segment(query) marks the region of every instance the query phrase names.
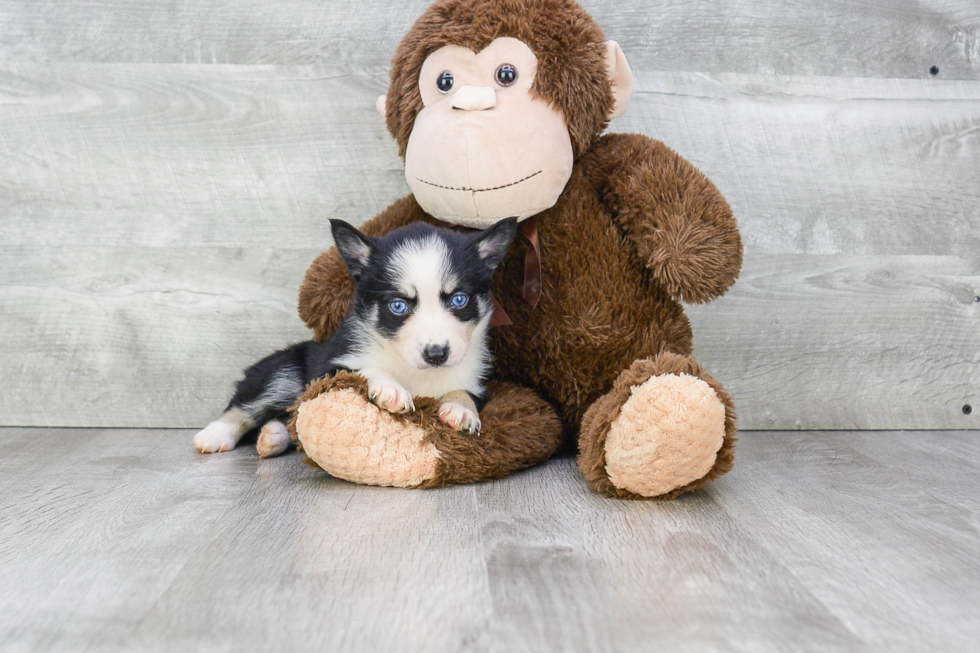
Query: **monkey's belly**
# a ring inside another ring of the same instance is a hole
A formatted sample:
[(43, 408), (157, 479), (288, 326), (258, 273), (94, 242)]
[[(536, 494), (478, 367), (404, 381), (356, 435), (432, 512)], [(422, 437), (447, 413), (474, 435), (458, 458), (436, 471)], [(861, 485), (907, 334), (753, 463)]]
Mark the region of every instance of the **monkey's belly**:
[(590, 404), (608, 390), (618, 374), (636, 360), (653, 356), (665, 350), (689, 354), (691, 350), (691, 331), (689, 322), (678, 304), (645, 282), (645, 277), (628, 279), (621, 275), (605, 275), (578, 279), (579, 283), (553, 284), (536, 309), (521, 307), (512, 317), (515, 324), (494, 329), (494, 347), (497, 373), (503, 378), (536, 388), (558, 405), (567, 429), (574, 429)]
[(530, 245), (527, 239), (519, 239), (495, 276), (494, 291), (515, 324), (493, 329), (496, 369), (501, 378), (535, 388), (558, 406), (567, 430), (575, 429), (588, 406), (610, 388), (617, 375), (638, 359), (654, 356), (664, 350), (690, 354), (692, 343), (690, 324), (681, 307), (660, 288), (599, 197), (594, 185), (586, 181), (577, 170), (556, 206), (535, 218), (541, 254), (542, 294), (537, 308), (533, 308), (524, 300), (525, 260)]

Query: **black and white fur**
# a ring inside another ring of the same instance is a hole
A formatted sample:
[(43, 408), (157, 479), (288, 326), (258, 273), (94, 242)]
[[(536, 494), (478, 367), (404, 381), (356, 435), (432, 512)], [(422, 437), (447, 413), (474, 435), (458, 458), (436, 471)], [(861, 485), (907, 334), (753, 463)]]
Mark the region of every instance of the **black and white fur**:
[(516, 236), (517, 219), (507, 219), (480, 233), (465, 234), (420, 223), (398, 229), (385, 236), (371, 239), (341, 220), (330, 221), (335, 243), (355, 281), (356, 292), (351, 313), (331, 338), (322, 343), (304, 341), (268, 356), (246, 370), (224, 414), (195, 435), (194, 446), (203, 453), (232, 450), (245, 433), (262, 426), (256, 449), (263, 458), (279, 454), (291, 443), (283, 419), (309, 382), (343, 369), (357, 372), (368, 380), (370, 398), (382, 408), (395, 413), (414, 411), (413, 396), (441, 398), (440, 419), (459, 431), (478, 434), (480, 427), (478, 412), (485, 400), (485, 383), (490, 363), (488, 332), (492, 311), (491, 278)]

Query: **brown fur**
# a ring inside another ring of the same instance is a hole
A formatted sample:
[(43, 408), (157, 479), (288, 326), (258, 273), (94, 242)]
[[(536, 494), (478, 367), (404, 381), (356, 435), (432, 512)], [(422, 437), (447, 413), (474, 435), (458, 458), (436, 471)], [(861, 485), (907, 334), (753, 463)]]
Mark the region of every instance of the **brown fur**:
[[(494, 330), (495, 378), (532, 389), (558, 408), (566, 436), (575, 436), (588, 410), (590, 416), (582, 430), (582, 466), (594, 488), (614, 496), (630, 496), (609, 483), (600, 450), (611, 419), (615, 417), (632, 384), (642, 377), (681, 369), (708, 382), (726, 407), (726, 437), (714, 467), (706, 476), (669, 496), (700, 486), (731, 469), (734, 454), (735, 410), (724, 388), (693, 361), (691, 327), (679, 301), (704, 302), (723, 294), (737, 278), (742, 263), (742, 246), (736, 222), (726, 201), (707, 177), (665, 145), (640, 134), (599, 136), (612, 101), (601, 52), (602, 32), (576, 4), (563, 0), (445, 0), (434, 5), (415, 25), (397, 52), (387, 104), (388, 125), (403, 151), (421, 103), (417, 88), (418, 72), (426, 55), (443, 44), (456, 43), (478, 50), (498, 36), (516, 36), (529, 44), (541, 61), (536, 92), (560, 105), (569, 124), (577, 157), (574, 171), (556, 206), (536, 216), (542, 256), (543, 293), (536, 309), (523, 300), (525, 241), (518, 241), (498, 271), (493, 292), (515, 324)], [(300, 296), (300, 314), (320, 339), (328, 337), (348, 309), (353, 287), (335, 249), (320, 256), (309, 271)], [(409, 196), (363, 226), (368, 234), (382, 233), (417, 220), (432, 221)], [(446, 466), (479, 464), (461, 453), (465, 462), (451, 462), (453, 447), (448, 448)], [(520, 448), (530, 439), (547, 435), (527, 432)]]
[(618, 415), (624, 403), (629, 399), (632, 388), (643, 383), (651, 377), (666, 374), (687, 374), (700, 378), (710, 386), (722, 401), (726, 410), (725, 437), (714, 466), (706, 476), (683, 487), (655, 498), (660, 499), (672, 499), (682, 493), (702, 487), (710, 481), (730, 471), (733, 466), (736, 437), (734, 404), (722, 385), (696, 363), (692, 357), (670, 353), (664, 353), (651, 359), (638, 360), (628, 369), (621, 373), (608, 393), (592, 404), (584, 417), (579, 442), (579, 466), (586, 478), (595, 489), (609, 496), (627, 499), (647, 499), (617, 487), (607, 477), (604, 444), (612, 423)]
[(705, 176), (661, 142), (634, 135), (619, 134), (602, 137), (584, 163), (606, 207), (659, 284), (673, 297), (691, 303), (703, 303), (723, 295), (737, 278), (742, 262), (742, 243), (730, 207), (714, 186)]
[[(426, 440), (432, 443), (441, 454), (435, 476), (417, 487), (436, 487), (450, 484), (479, 482), (502, 477), (519, 470), (534, 466), (548, 460), (560, 446), (562, 438), (561, 425), (550, 406), (529, 392), (509, 383), (491, 383), (488, 389), (491, 398), (481, 413), (482, 427), (480, 435), (468, 435), (456, 432), (438, 419), (439, 400), (421, 397), (415, 398), (416, 410), (410, 414), (392, 416), (397, 420), (418, 425), (427, 433)], [(291, 416), (287, 427), (293, 440), (301, 451), (296, 431), (296, 412), (302, 403), (331, 390), (352, 389), (364, 397), (366, 410), (371, 408), (367, 395), (367, 381), (356, 373), (342, 372), (313, 382), (290, 410)], [(305, 457), (305, 462), (315, 467), (316, 463)]]
[(581, 156), (605, 128), (614, 103), (611, 85), (607, 77), (603, 32), (591, 17), (576, 3), (569, 0), (443, 0), (432, 5), (418, 20), (401, 43), (393, 60), (386, 109), (387, 126), (398, 143), (401, 156), (405, 154), (416, 116), (423, 107), (418, 82), (422, 66), (429, 54), (446, 45), (460, 45), (478, 53), (498, 37), (516, 37), (529, 46), (538, 59), (538, 68), (531, 96), (544, 99), (566, 117), (576, 158)]

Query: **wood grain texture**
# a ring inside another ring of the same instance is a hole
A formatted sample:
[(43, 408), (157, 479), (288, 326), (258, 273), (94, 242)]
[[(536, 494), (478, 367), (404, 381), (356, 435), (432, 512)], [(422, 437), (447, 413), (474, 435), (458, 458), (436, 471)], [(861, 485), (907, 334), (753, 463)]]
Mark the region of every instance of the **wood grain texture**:
[(295, 454), (261, 462), (250, 448), (203, 457), (190, 447), (191, 432), (2, 429), (0, 439), (10, 454), (0, 458), (0, 637), (8, 651), (146, 650), (442, 651), (645, 651), (655, 647), (673, 651), (971, 651), (980, 622), (973, 607), (980, 601), (978, 442), (976, 432), (743, 433), (739, 467), (708, 489), (669, 503), (610, 501), (590, 491), (568, 458), (496, 482), (421, 492), (351, 485), (302, 466)]
[(829, 424), (838, 429), (980, 428), (978, 410), (965, 415), (963, 407), (980, 405), (980, 303), (975, 300), (980, 283), (980, 269), (976, 262), (953, 256), (772, 255), (750, 252), (739, 281), (726, 297), (710, 305), (690, 307), (697, 358), (725, 382), (736, 403), (741, 426), (752, 429), (809, 429), (812, 424)]
[(206, 421), (225, 404), (239, 371), (260, 355), (309, 336), (296, 314), (296, 293), (307, 265), (331, 243), (327, 218), (342, 217), (358, 224), (407, 191), (395, 149), (368, 100), (382, 90), (372, 77), (328, 69), (215, 66), (85, 66), (23, 66), (0, 73), (0, 256), (0, 314), (7, 338), (0, 342), (0, 377), (7, 390), (0, 399), (0, 423), (24, 424), (193, 426)]
[[(980, 79), (980, 8), (974, 0), (892, 0), (883, 3), (830, 0), (824, 2), (745, 0), (735, 3), (724, 0), (660, 0), (626, 3), (615, 0), (585, 0), (581, 3), (594, 15), (610, 39), (619, 40), (636, 69), (768, 74), (927, 78), (934, 64), (944, 79)], [(69, 5), (51, 0), (8, 0), (0, 6), (0, 60), (47, 62), (79, 62), (387, 65), (401, 36), (428, 5), (430, 0), (282, 0), (273, 4), (259, 0), (183, 0), (131, 2), (116, 0), (76, 0)]]
[[(336, 216), (358, 224), (407, 192), (396, 151), (371, 105), (385, 78), (370, 70), (317, 67), (95, 64), (19, 65), (0, 71), (0, 313), (5, 336), (0, 342), (0, 423), (60, 426), (202, 426), (224, 406), (236, 375), (248, 362), (306, 334), (294, 311), (296, 291), (308, 263), (329, 243), (325, 219)], [(747, 269), (728, 299), (692, 310), (698, 356), (732, 389), (745, 428), (976, 428), (980, 411), (964, 416), (963, 404), (980, 405), (980, 326), (980, 186), (980, 83), (640, 72), (632, 110), (611, 129), (642, 132), (665, 141), (704, 170), (730, 200), (739, 218), (747, 248)]]
[[(979, 570), (974, 536), (960, 537), (978, 528), (978, 495), (967, 478), (976, 477), (979, 467), (963, 455), (977, 450), (977, 433), (840, 433), (818, 439), (808, 434), (753, 434), (741, 440), (744, 467), (732, 480), (729, 491), (712, 495), (725, 512), (751, 533), (772, 529), (761, 543), (834, 615), (873, 650), (912, 650), (935, 646), (947, 650), (969, 650), (974, 645), (948, 638), (951, 629), (970, 634), (980, 632), (980, 616), (960, 611), (957, 606), (975, 604), (980, 598), (975, 576)], [(891, 608), (897, 604), (914, 605), (915, 616), (903, 617)], [(937, 638), (933, 644), (915, 644), (924, 635)], [(743, 491), (755, 497), (750, 503), (738, 500)]]
[(638, 131), (661, 139), (701, 168), (721, 189), (737, 215), (747, 250), (768, 253), (892, 255), (905, 254), (961, 255), (980, 262), (980, 182), (980, 98), (980, 82), (960, 82), (652, 73), (638, 74), (637, 95), (625, 116), (610, 128), (616, 131)]
[(372, 103), (386, 89), (382, 76), (349, 69), (306, 67), (155, 65), (17, 65), (0, 68), (0, 203), (7, 245), (96, 246), (322, 247), (330, 243), (328, 218), (339, 217), (361, 222), (407, 191), (397, 151)]

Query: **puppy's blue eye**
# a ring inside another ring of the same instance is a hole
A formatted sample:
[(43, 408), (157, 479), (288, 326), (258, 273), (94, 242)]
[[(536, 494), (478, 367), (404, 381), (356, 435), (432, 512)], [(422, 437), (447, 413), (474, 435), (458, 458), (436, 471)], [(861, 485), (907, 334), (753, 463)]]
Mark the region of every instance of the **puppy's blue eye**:
[(453, 307), (459, 309), (464, 307), (468, 304), (469, 298), (465, 293), (457, 293), (451, 298), (451, 303)]
[(402, 315), (408, 312), (408, 304), (403, 300), (398, 300), (394, 300), (389, 303), (389, 307), (392, 312), (398, 315)]

